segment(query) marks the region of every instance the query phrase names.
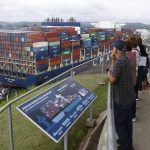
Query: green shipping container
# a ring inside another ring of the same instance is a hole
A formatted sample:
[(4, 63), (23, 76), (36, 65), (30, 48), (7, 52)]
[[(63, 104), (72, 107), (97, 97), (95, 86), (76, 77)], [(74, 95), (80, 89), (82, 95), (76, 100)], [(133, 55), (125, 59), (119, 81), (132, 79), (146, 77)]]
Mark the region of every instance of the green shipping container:
[(61, 55), (71, 54), (71, 50), (66, 50), (68, 51), (63, 51), (62, 50)]
[(96, 32), (92, 32), (88, 35), (90, 35), (90, 37), (96, 36)]
[(105, 40), (105, 37), (99, 37), (98, 39), (101, 41)]
[(111, 37), (108, 39), (113, 40), (114, 40), (114, 37)]

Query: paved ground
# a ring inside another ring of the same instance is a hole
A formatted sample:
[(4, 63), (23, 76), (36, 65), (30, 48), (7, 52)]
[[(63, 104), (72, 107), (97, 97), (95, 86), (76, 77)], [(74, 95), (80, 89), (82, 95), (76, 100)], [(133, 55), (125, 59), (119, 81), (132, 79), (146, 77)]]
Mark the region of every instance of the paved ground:
[[(148, 89), (147, 87), (147, 91), (146, 89), (142, 94), (139, 94), (140, 99), (142, 99), (138, 102), (137, 113), (137, 120), (133, 125), (134, 130), (133, 133), (134, 146), (135, 150), (150, 150), (150, 86)], [(149, 77), (149, 82), (150, 80), (150, 75)]]

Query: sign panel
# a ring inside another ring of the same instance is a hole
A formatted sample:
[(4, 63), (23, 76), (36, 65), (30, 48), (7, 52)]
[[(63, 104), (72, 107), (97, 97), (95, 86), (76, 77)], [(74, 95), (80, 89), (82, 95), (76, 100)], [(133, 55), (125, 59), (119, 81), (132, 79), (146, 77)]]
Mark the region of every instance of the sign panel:
[(18, 110), (31, 121), (37, 126), (45, 133), (56, 142), (60, 142), (59, 141), (81, 115), (90, 105), (95, 99), (96, 95), (92, 92), (86, 88), (82, 86), (79, 82), (70, 77), (39, 95), (24, 103), (17, 107)]

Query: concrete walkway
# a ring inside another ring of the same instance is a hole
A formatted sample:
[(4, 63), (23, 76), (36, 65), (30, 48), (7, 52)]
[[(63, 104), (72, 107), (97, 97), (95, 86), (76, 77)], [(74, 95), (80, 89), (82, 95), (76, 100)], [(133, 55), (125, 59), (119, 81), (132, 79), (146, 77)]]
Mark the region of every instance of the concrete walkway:
[[(146, 88), (148, 89), (142, 92), (144, 93), (140, 94), (139, 93), (139, 98), (142, 99), (138, 102), (137, 113), (137, 120), (134, 124), (133, 122), (133, 143), (135, 150), (150, 150), (150, 87), (148, 88)], [(150, 82), (150, 77), (149, 80)]]

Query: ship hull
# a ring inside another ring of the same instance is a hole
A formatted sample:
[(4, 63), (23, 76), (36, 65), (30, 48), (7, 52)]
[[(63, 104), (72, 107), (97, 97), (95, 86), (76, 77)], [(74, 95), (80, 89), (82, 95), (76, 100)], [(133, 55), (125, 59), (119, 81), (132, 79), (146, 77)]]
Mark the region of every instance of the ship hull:
[[(6, 75), (8, 76), (1, 74), (0, 75), (0, 83), (6, 85), (18, 87), (25, 88), (27, 88), (32, 85), (39, 85), (51, 79), (52, 79), (57, 76), (67, 71), (72, 68), (72, 64), (71, 64), (69, 65), (68, 65), (64, 67), (58, 68), (54, 70), (44, 72), (40, 74), (36, 75), (27, 74), (21, 73), (16, 72), (17, 76), (22, 76), (22, 78), (17, 77), (13, 77)], [(80, 65), (88, 61), (90, 61), (88, 60), (90, 59), (86, 60), (73, 64), (73, 67), (75, 67)], [(79, 69), (76, 71), (78, 72), (81, 70)]]

